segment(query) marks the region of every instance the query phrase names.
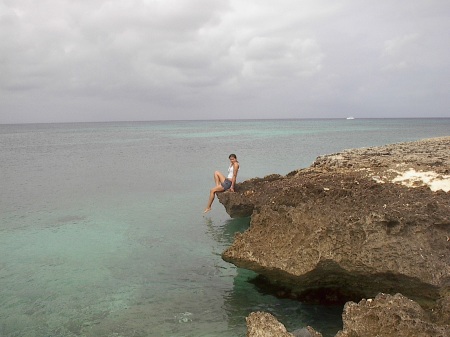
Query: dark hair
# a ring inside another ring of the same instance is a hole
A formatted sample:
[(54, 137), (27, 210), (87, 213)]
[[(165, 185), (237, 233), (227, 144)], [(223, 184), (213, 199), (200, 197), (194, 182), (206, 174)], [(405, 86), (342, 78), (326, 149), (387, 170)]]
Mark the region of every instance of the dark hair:
[(230, 158), (234, 158), (237, 159), (237, 156), (234, 154), (230, 154), (229, 156), (229, 160)]

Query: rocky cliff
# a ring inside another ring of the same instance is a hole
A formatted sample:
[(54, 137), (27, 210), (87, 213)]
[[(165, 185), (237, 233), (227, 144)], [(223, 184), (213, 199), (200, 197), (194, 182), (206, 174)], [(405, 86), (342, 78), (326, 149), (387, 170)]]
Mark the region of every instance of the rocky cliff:
[[(221, 193), (218, 198), (232, 217), (251, 216), (251, 226), (245, 233), (236, 235), (233, 245), (223, 253), (224, 260), (259, 273), (263, 282), (279, 287), (284, 294), (305, 301), (335, 302), (358, 301), (364, 298), (375, 298), (379, 293), (402, 294), (416, 301), (426, 310), (436, 310), (438, 302), (449, 296), (450, 280), (450, 136), (370, 148), (347, 150), (336, 154), (321, 156), (308, 168), (292, 172), (286, 176), (275, 175), (248, 180), (238, 185), (237, 193)], [(438, 307), (442, 315), (448, 315), (448, 306)]]

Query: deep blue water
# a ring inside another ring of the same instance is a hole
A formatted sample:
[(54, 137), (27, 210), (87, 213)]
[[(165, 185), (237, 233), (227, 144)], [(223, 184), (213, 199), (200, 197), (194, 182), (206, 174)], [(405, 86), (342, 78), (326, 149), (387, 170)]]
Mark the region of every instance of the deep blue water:
[(259, 293), (250, 281), (255, 275), (223, 261), (219, 255), (232, 243), (234, 234), (248, 228), (250, 219), (230, 219), (218, 201), (207, 216), (203, 215), (214, 170), (227, 171), (229, 153), (236, 153), (241, 166), (238, 181), (274, 173), (285, 174), (296, 169), (309, 166), (317, 156), (347, 149), (450, 135), (450, 119), (358, 119), (350, 120), (171, 121), (155, 122), (0, 125), (0, 171), (1, 175), (0, 208), (0, 336), (125, 336), (246, 336), (245, 317), (252, 311), (261, 310), (272, 312), (290, 331), (310, 324), (326, 336), (332, 336), (341, 326), (341, 308), (308, 305)]

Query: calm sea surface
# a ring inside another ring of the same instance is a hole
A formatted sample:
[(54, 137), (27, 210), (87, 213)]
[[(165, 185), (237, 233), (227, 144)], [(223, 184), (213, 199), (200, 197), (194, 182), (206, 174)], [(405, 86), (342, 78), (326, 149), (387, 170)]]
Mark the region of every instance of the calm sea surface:
[(331, 336), (341, 328), (341, 307), (313, 306), (260, 293), (250, 281), (256, 275), (222, 261), (220, 255), (232, 242), (234, 234), (249, 227), (249, 219), (230, 219), (221, 204), (216, 201), (207, 217), (202, 214), (213, 180), (213, 170), (227, 171), (229, 153), (236, 153), (241, 166), (238, 181), (275, 173), (284, 174), (310, 165), (317, 156), (346, 149), (450, 135), (450, 119), (357, 119), (350, 120), (183, 121), (175, 122), (107, 123), (0, 125), (0, 337), (79, 336), (246, 336), (245, 318), (250, 312), (260, 310), (272, 312), (290, 331), (310, 324), (327, 336)]

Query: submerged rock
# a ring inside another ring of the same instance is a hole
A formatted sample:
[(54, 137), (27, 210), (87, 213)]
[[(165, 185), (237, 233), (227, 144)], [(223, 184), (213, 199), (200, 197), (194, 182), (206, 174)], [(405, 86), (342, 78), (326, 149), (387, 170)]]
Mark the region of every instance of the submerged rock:
[(450, 196), (446, 191), (450, 191), (450, 136), (364, 149), (347, 150), (340, 153), (318, 157), (311, 167), (293, 172), (285, 176), (275, 175), (246, 181), (238, 185), (238, 192), (220, 194), (218, 198), (232, 217), (251, 216), (251, 226), (246, 232), (236, 235), (233, 245), (222, 254), (224, 260), (259, 273), (269, 283), (286, 289), (290, 295), (303, 301), (322, 302), (344, 302), (376, 297), (378, 293), (402, 294), (416, 301), (425, 308), (439, 311), (448, 319), (450, 306), (444, 295), (450, 287)]

